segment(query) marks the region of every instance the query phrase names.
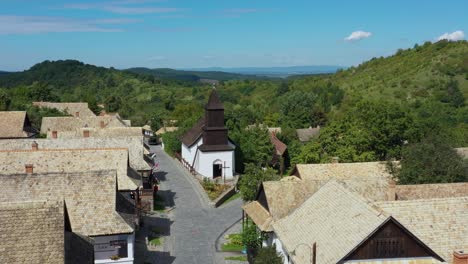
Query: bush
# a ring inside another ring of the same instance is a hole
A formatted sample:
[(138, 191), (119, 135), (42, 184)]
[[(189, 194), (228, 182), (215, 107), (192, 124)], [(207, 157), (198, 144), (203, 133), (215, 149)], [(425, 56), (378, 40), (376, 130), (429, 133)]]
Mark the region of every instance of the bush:
[(254, 264), (282, 264), (283, 262), (283, 257), (278, 254), (275, 248), (276, 247), (267, 247), (259, 249), (258, 253), (254, 260)]

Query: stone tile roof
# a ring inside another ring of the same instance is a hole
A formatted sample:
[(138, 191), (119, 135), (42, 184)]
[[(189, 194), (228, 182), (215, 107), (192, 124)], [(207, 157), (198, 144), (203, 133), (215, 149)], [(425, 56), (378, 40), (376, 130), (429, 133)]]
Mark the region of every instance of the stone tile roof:
[(0, 111), (0, 138), (22, 138), (29, 137), (28, 131), (25, 131), (25, 123), (27, 119), (27, 115), (25, 111)]
[(41, 133), (46, 135), (48, 131), (74, 131), (81, 128), (102, 128), (103, 125), (105, 128), (114, 127), (127, 127), (126, 123), (114, 116), (103, 116), (83, 117), (46, 117), (42, 118)]
[(421, 199), (440, 198), (461, 197), (468, 196), (468, 182), (466, 183), (455, 183), (433, 184), (428, 184), (406, 185), (396, 185), (396, 200), (410, 200)]
[(44, 139), (40, 138), (32, 139), (18, 139), (2, 140), (0, 146), (0, 150), (31, 150), (33, 142), (37, 143), (39, 149), (81, 149), (104, 148), (124, 148), (128, 149), (130, 167), (134, 168), (136, 170), (149, 170), (150, 166), (145, 162), (143, 154), (145, 149), (143, 145), (143, 136), (122, 137), (100, 137), (78, 138), (70, 138)]
[(303, 142), (307, 142), (311, 140), (312, 138), (317, 137), (319, 136), (320, 132), (320, 127), (313, 128), (309, 127), (311, 128), (300, 129), (296, 129), (296, 133), (298, 137), (299, 141)]
[(288, 216), (273, 223), (274, 230), (288, 252), (296, 250), (296, 254), (291, 256), (294, 263), (310, 263), (310, 248), (303, 246), (296, 247), (302, 243), (309, 245), (317, 242), (317, 263), (336, 263), (340, 260), (368, 236), (388, 218), (381, 210), (368, 201), (356, 194), (348, 190), (336, 181), (330, 181), (321, 188), (298, 208)]
[(468, 250), (468, 197), (464, 197), (429, 199), (423, 199), (403, 201), (388, 201), (378, 202), (375, 204), (390, 214), (422, 241), (445, 260), (449, 263), (452, 263), (454, 250)]
[(169, 132), (173, 132), (178, 130), (178, 127), (161, 127), (161, 128), (157, 130), (155, 134), (157, 135), (161, 135), (166, 133)]
[(68, 113), (69, 115), (76, 116), (77, 111), (78, 112), (80, 117), (90, 117), (97, 116), (88, 108), (88, 103), (84, 102), (61, 103), (58, 102), (33, 102), (33, 105), (36, 106), (40, 107), (57, 109), (57, 110)]
[[(57, 131), (57, 138), (84, 138), (84, 131), (88, 131), (89, 137), (112, 138), (123, 137), (139, 137), (143, 138), (143, 132), (141, 127), (120, 127), (98, 128), (86, 128), (77, 128), (73, 130), (69, 131)], [(47, 131), (47, 138), (53, 138), (52, 131)]]
[(181, 139), (182, 142), (185, 146), (190, 147), (198, 141), (198, 139), (202, 136), (204, 124), (205, 124), (205, 120), (202, 116), (197, 122), (194, 126), (183, 135)]
[(91, 171), (83, 173), (45, 173), (0, 175), (0, 185), (3, 186), (0, 196), (0, 202), (31, 200), (64, 201), (71, 226), (72, 232), (82, 235), (89, 236), (105, 235), (125, 233), (130, 233), (134, 231), (115, 210), (116, 206), (116, 178), (115, 171)]
[(34, 166), (34, 172), (39, 173), (68, 172), (69, 173), (102, 170), (116, 170), (117, 174), (117, 180), (118, 190), (135, 190), (138, 185), (128, 174), (127, 170), (128, 164), (128, 150), (124, 148), (95, 148), (91, 149), (40, 149), (36, 151), (32, 150), (0, 150), (0, 174), (13, 174), (25, 172), (25, 165), (30, 164)]
[[(64, 253), (64, 221), (63, 202), (27, 201), (22, 201), (19, 203), (11, 201), (12, 196), (5, 202), (0, 202), (0, 263), (64, 263), (65, 258)], [(2, 185), (3, 190), (6, 186)]]

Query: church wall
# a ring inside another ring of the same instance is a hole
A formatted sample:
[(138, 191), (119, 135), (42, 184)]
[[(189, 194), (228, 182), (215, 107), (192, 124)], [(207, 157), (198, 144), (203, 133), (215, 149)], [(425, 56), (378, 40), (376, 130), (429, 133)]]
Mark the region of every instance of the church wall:
[(199, 158), (199, 167), (197, 170), (200, 174), (204, 176), (213, 179), (213, 163), (218, 159), (222, 161), (223, 165), (225, 161), (228, 168), (225, 173), (226, 179), (232, 179), (234, 174), (233, 171), (235, 171), (234, 164), (235, 166), (234, 159), (234, 151), (210, 152), (201, 152), (200, 150), (198, 160)]
[[(195, 144), (190, 147), (190, 148), (183, 144), (182, 143), (181, 154), (183, 159), (189, 163), (190, 163), (190, 165), (194, 164), (194, 160), (197, 149), (203, 142), (202, 138), (200, 138)], [(193, 167), (197, 170), (198, 170), (198, 167), (194, 165)]]

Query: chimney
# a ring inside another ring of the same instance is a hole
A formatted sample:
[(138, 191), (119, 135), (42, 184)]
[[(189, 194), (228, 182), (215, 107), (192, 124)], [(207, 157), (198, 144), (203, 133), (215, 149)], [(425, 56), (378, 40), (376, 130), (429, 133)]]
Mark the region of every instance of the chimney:
[(75, 112), (75, 116), (78, 117), (80, 116), (80, 112)]
[(100, 126), (101, 128), (105, 128), (105, 122), (104, 121), (100, 121)]
[(390, 178), (387, 193), (387, 200), (389, 201), (393, 201), (397, 200), (396, 189), (396, 184), (395, 180), (391, 179)]
[(32, 149), (33, 151), (37, 151), (38, 149), (38, 143), (35, 141), (33, 141), (32, 145)]
[(468, 252), (464, 252), (463, 250), (453, 251), (453, 264), (468, 264)]
[(332, 163), (335, 163), (333, 164), (339, 163), (339, 159), (340, 161), (339, 157), (333, 157), (332, 159)]
[(25, 167), (25, 172), (28, 174), (32, 174), (33, 172), (33, 164), (26, 164)]
[(88, 138), (90, 135), (90, 131), (88, 130), (84, 130), (83, 133), (83, 137)]
[(57, 138), (57, 131), (52, 131), (52, 138)]

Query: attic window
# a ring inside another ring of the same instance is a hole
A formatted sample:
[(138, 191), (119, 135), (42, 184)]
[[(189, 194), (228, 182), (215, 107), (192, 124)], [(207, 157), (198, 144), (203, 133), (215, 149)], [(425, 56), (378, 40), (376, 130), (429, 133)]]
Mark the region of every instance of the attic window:
[(25, 166), (25, 170), (27, 174), (32, 174), (33, 172), (33, 165), (31, 164), (26, 164)]
[(76, 117), (79, 117), (80, 115), (79, 111), (78, 113), (77, 111), (75, 114)]
[(57, 138), (57, 131), (52, 131), (52, 138)]
[(87, 138), (88, 137), (90, 136), (90, 131), (88, 130), (84, 130), (83, 133), (83, 137)]

